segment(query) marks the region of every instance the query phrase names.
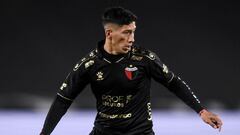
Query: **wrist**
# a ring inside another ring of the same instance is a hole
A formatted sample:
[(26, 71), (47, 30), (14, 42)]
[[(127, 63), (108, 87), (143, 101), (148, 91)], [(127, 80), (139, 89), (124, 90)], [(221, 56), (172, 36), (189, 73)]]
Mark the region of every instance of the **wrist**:
[(199, 114), (199, 116), (203, 115), (201, 114), (207, 111), (206, 109), (202, 109), (198, 114)]

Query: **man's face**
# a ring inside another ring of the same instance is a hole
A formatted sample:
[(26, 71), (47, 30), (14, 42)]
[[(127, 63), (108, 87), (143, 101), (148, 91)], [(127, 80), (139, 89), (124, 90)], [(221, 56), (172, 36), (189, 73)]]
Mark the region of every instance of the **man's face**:
[(134, 33), (136, 29), (136, 26), (135, 22), (133, 22), (128, 25), (124, 25), (120, 26), (119, 25), (115, 26), (114, 30), (113, 28), (109, 35), (110, 41), (111, 39), (112, 46), (114, 49), (118, 54), (122, 54), (126, 53), (130, 50), (132, 45), (134, 41)]

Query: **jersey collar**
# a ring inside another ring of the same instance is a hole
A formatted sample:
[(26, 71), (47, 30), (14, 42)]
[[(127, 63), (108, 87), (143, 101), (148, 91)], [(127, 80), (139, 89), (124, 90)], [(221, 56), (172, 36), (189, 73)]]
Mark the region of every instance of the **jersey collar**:
[(104, 43), (105, 45), (105, 40), (102, 40), (98, 42), (96, 52), (97, 52), (97, 56), (102, 59), (109, 63), (117, 63), (123, 60), (123, 59), (130, 58), (132, 48), (131, 46), (131, 50), (127, 53), (123, 55), (122, 55), (118, 58), (115, 60), (114, 61), (110, 60), (110, 57), (109, 59), (110, 56), (106, 56), (106, 52), (102, 52), (104, 51), (103, 48)]

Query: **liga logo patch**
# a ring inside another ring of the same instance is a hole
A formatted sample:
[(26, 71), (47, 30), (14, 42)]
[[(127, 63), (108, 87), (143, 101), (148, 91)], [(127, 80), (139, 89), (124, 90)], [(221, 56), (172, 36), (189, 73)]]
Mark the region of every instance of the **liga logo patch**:
[(136, 78), (138, 71), (137, 73), (138, 68), (137, 67), (133, 67), (131, 64), (130, 66), (125, 68), (125, 74), (129, 80), (134, 80), (132, 79)]

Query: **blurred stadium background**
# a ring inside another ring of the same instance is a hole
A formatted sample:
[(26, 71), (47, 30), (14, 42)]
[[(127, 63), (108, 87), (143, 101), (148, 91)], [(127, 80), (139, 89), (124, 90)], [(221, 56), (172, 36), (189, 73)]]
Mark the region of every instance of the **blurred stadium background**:
[[(133, 11), (138, 17), (136, 36), (136, 43), (157, 53), (165, 64), (173, 71), (186, 81), (201, 101), (204, 106), (218, 114), (223, 118), (224, 124), (222, 135), (235, 135), (240, 132), (240, 89), (240, 43), (239, 39), (240, 35), (240, 3), (221, 0), (217, 2), (201, 1), (180, 1), (174, 0), (162, 1), (112, 0), (91, 0), (85, 1), (71, 0), (35, 1), (25, 0), (21, 1), (13, 0), (2, 0), (0, 6), (0, 24), (0, 46), (1, 62), (0, 71), (1, 77), (0, 84), (0, 134), (7, 135), (29, 135), (38, 134), (42, 127), (47, 112), (62, 82), (78, 60), (94, 48), (97, 41), (104, 38), (100, 16), (106, 7), (120, 5)], [(181, 135), (192, 134), (219, 134), (214, 130), (202, 123), (198, 116), (182, 102), (161, 85), (153, 81), (152, 86), (152, 104), (154, 112), (155, 134)], [(58, 135), (63, 135), (67, 133), (73, 135), (89, 133), (92, 127), (95, 113), (95, 100), (88, 86), (78, 97), (67, 114), (59, 124), (53, 134)]]

